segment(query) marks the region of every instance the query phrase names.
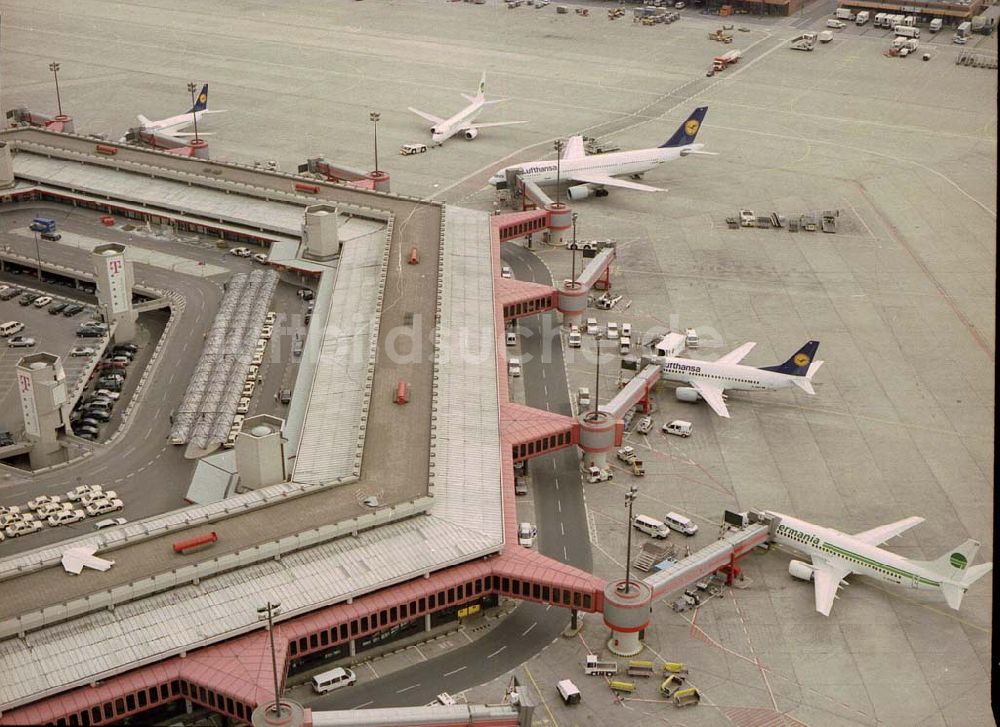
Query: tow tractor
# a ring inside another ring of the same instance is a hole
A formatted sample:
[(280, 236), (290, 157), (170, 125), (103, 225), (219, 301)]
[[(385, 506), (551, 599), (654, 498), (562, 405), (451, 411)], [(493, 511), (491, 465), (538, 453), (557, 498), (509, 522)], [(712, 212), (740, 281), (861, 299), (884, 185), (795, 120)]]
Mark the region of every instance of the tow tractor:
[(637, 460), (637, 456), (633, 447), (628, 445), (623, 447), (617, 451), (617, 456), (619, 460), (627, 464), (631, 464)]
[(595, 483), (613, 480), (613, 473), (608, 470), (602, 470), (596, 467), (592, 466), (586, 469), (588, 483)]

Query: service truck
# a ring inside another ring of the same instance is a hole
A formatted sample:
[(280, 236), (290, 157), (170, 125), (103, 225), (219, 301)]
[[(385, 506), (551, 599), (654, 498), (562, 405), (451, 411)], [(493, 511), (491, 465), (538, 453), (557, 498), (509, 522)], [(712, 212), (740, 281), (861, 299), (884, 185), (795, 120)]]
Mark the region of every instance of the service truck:
[(621, 461), (627, 464), (630, 464), (636, 460), (637, 456), (633, 447), (628, 445), (623, 447), (617, 451), (617, 458)]
[(870, 17), (869, 11), (865, 10), (858, 13), (855, 19), (856, 25), (860, 26), (864, 25), (869, 21)]
[(669, 333), (653, 346), (656, 355), (667, 357), (676, 357), (683, 351), (686, 345), (686, 335), (678, 333)]
[(919, 28), (905, 25), (897, 25), (893, 28), (893, 32), (899, 37), (899, 36), (907, 38), (919, 38), (920, 34)]
[(958, 26), (956, 30), (956, 37), (967, 38), (971, 32), (971, 22), (965, 21)]
[(592, 466), (587, 468), (587, 481), (592, 484), (612, 480), (613, 478), (613, 473), (609, 470), (602, 470), (596, 467)]
[(848, 8), (837, 8), (835, 12), (835, 17), (842, 20), (853, 21), (856, 16), (854, 12)]
[(940, 31), (942, 27), (943, 23), (942, 18), (935, 18), (931, 20), (929, 27), (930, 32), (935, 33)]
[(885, 20), (888, 14), (883, 12), (875, 14), (874, 25), (875, 27), (880, 28), (885, 27)]
[(584, 664), (584, 670), (586, 675), (612, 676), (618, 673), (618, 666), (617, 662), (611, 661), (600, 661), (597, 655), (593, 654), (587, 654)]
[(54, 233), (57, 227), (57, 223), (54, 219), (39, 217), (35, 217), (29, 227), (30, 230), (42, 233)]

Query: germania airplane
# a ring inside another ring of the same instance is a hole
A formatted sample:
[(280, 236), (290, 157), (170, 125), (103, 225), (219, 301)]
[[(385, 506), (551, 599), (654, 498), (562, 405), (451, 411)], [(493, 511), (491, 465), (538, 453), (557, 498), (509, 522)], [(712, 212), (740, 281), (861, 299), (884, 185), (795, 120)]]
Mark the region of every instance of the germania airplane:
[(663, 163), (693, 154), (716, 155), (702, 150), (705, 145), (694, 142), (709, 107), (698, 107), (668, 140), (658, 147), (590, 155), (586, 154), (583, 137), (579, 135), (569, 138), (558, 164), (554, 160), (534, 161), (509, 166), (496, 172), (488, 182), (494, 186), (506, 183), (507, 170), (521, 169), (521, 179), (541, 185), (568, 182), (577, 182), (567, 190), (571, 199), (578, 200), (591, 196), (608, 196), (607, 186), (646, 192), (667, 191), (661, 188), (615, 178), (626, 175), (638, 180), (646, 172)]
[[(181, 131), (194, 123), (195, 118), (200, 122), (205, 114), (216, 113), (224, 113), (224, 110), (208, 110), (208, 84), (206, 83), (202, 88), (193, 107), (185, 113), (159, 120), (151, 120), (140, 114), (137, 117), (142, 129), (150, 131), (154, 131), (171, 136), (178, 137), (193, 136), (193, 133), (185, 133)], [(204, 132), (199, 131), (199, 136), (208, 135)]]
[(782, 365), (758, 368), (744, 365), (739, 363), (757, 343), (748, 342), (713, 362), (673, 357), (660, 358), (663, 379), (689, 385), (677, 388), (675, 393), (678, 400), (692, 402), (703, 398), (720, 417), (730, 417), (724, 398), (724, 391), (728, 389), (750, 391), (773, 390), (796, 386), (811, 395), (815, 393), (812, 384), (812, 378), (824, 362), (813, 360), (819, 345), (819, 341), (809, 341)]
[(486, 72), (482, 75), (476, 96), (463, 95), (471, 104), (449, 118), (444, 119), (411, 107), (408, 110), (420, 116), (433, 124), (431, 128), (432, 140), (436, 143), (440, 144), (458, 133), (463, 133), (467, 140), (472, 140), (476, 138), (481, 128), (503, 126), (528, 123), (524, 121), (513, 121), (480, 123), (474, 121), (484, 107), (502, 102), (507, 99), (500, 99), (489, 101), (485, 100), (485, 94)]
[(774, 531), (774, 542), (787, 546), (810, 557), (811, 564), (796, 560), (789, 562), (789, 573), (796, 578), (814, 581), (816, 611), (828, 617), (837, 592), (848, 575), (857, 574), (911, 588), (925, 590), (941, 590), (950, 608), (958, 610), (968, 588), (992, 569), (992, 562), (969, 567), (981, 544), (971, 538), (934, 561), (912, 560), (877, 547), (925, 520), (920, 517), (912, 517), (852, 535), (774, 512), (769, 512), (780, 521)]

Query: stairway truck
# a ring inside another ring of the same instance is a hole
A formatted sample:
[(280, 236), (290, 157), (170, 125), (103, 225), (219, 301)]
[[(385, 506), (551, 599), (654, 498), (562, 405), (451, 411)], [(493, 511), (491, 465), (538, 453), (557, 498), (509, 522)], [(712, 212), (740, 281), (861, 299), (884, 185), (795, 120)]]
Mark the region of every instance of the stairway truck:
[(857, 18), (854, 12), (848, 8), (837, 8), (835, 12), (835, 17), (842, 20), (853, 21)]
[(600, 661), (597, 655), (593, 654), (587, 654), (584, 664), (584, 671), (586, 675), (612, 676), (618, 673), (618, 666), (617, 662), (611, 661)]
[(860, 26), (864, 25), (869, 21), (870, 17), (870, 12), (866, 10), (858, 13), (855, 19), (856, 25)]
[(653, 676), (655, 669), (654, 663), (650, 661), (636, 660), (631, 660), (627, 666), (627, 675), (631, 677), (642, 677), (647, 678)]

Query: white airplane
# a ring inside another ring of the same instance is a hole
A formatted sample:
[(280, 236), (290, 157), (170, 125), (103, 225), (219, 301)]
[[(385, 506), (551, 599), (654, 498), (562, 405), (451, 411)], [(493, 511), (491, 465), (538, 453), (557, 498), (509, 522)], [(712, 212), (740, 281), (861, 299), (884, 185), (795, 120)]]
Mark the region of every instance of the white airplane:
[(819, 345), (819, 341), (809, 341), (782, 365), (758, 368), (739, 363), (757, 343), (748, 342), (713, 362), (673, 357), (660, 357), (662, 379), (689, 385), (675, 389), (677, 400), (692, 402), (703, 398), (720, 417), (730, 417), (723, 394), (726, 389), (752, 391), (783, 389), (796, 386), (811, 395), (815, 393), (812, 384), (812, 378), (824, 362), (813, 360)]
[(409, 106), (408, 110), (420, 116), (433, 124), (431, 128), (432, 140), (439, 144), (459, 133), (463, 133), (467, 140), (472, 140), (477, 137), (480, 129), (485, 128), (528, 123), (524, 121), (514, 121), (479, 123), (474, 120), (485, 106), (500, 103), (507, 99), (500, 99), (489, 101), (485, 101), (485, 89), (486, 75), (484, 71), (481, 78), (477, 95), (473, 96), (462, 94), (471, 104), (447, 119), (444, 119)]
[(957, 611), (968, 588), (992, 569), (992, 562), (969, 567), (981, 544), (970, 539), (934, 561), (912, 560), (877, 547), (925, 520), (921, 517), (913, 517), (851, 535), (771, 511), (780, 522), (774, 530), (774, 542), (788, 546), (810, 557), (811, 564), (792, 559), (789, 564), (789, 574), (803, 580), (814, 580), (816, 611), (828, 617), (838, 590), (847, 576), (858, 574), (895, 584), (923, 590), (941, 590), (949, 606)]
[(583, 137), (578, 135), (569, 138), (558, 163), (553, 160), (534, 161), (508, 166), (495, 173), (488, 182), (495, 187), (506, 183), (507, 170), (521, 169), (521, 179), (541, 185), (572, 181), (578, 183), (568, 188), (569, 197), (575, 201), (592, 195), (602, 197), (608, 195), (607, 186), (646, 192), (667, 191), (660, 188), (614, 178), (625, 174), (635, 179), (641, 178), (642, 174), (665, 162), (694, 154), (716, 155), (702, 150), (705, 145), (693, 143), (707, 112), (708, 107), (698, 107), (688, 118), (664, 144), (653, 148), (589, 155), (585, 151)]
[[(140, 114), (137, 117), (142, 130), (155, 131), (169, 136), (178, 137), (193, 136), (193, 133), (185, 133), (181, 131), (194, 123), (195, 118), (200, 122), (205, 114), (216, 113), (224, 113), (224, 110), (208, 110), (208, 85), (207, 82), (202, 88), (193, 107), (185, 113), (159, 120), (151, 120)], [(210, 135), (199, 131), (199, 136)]]

